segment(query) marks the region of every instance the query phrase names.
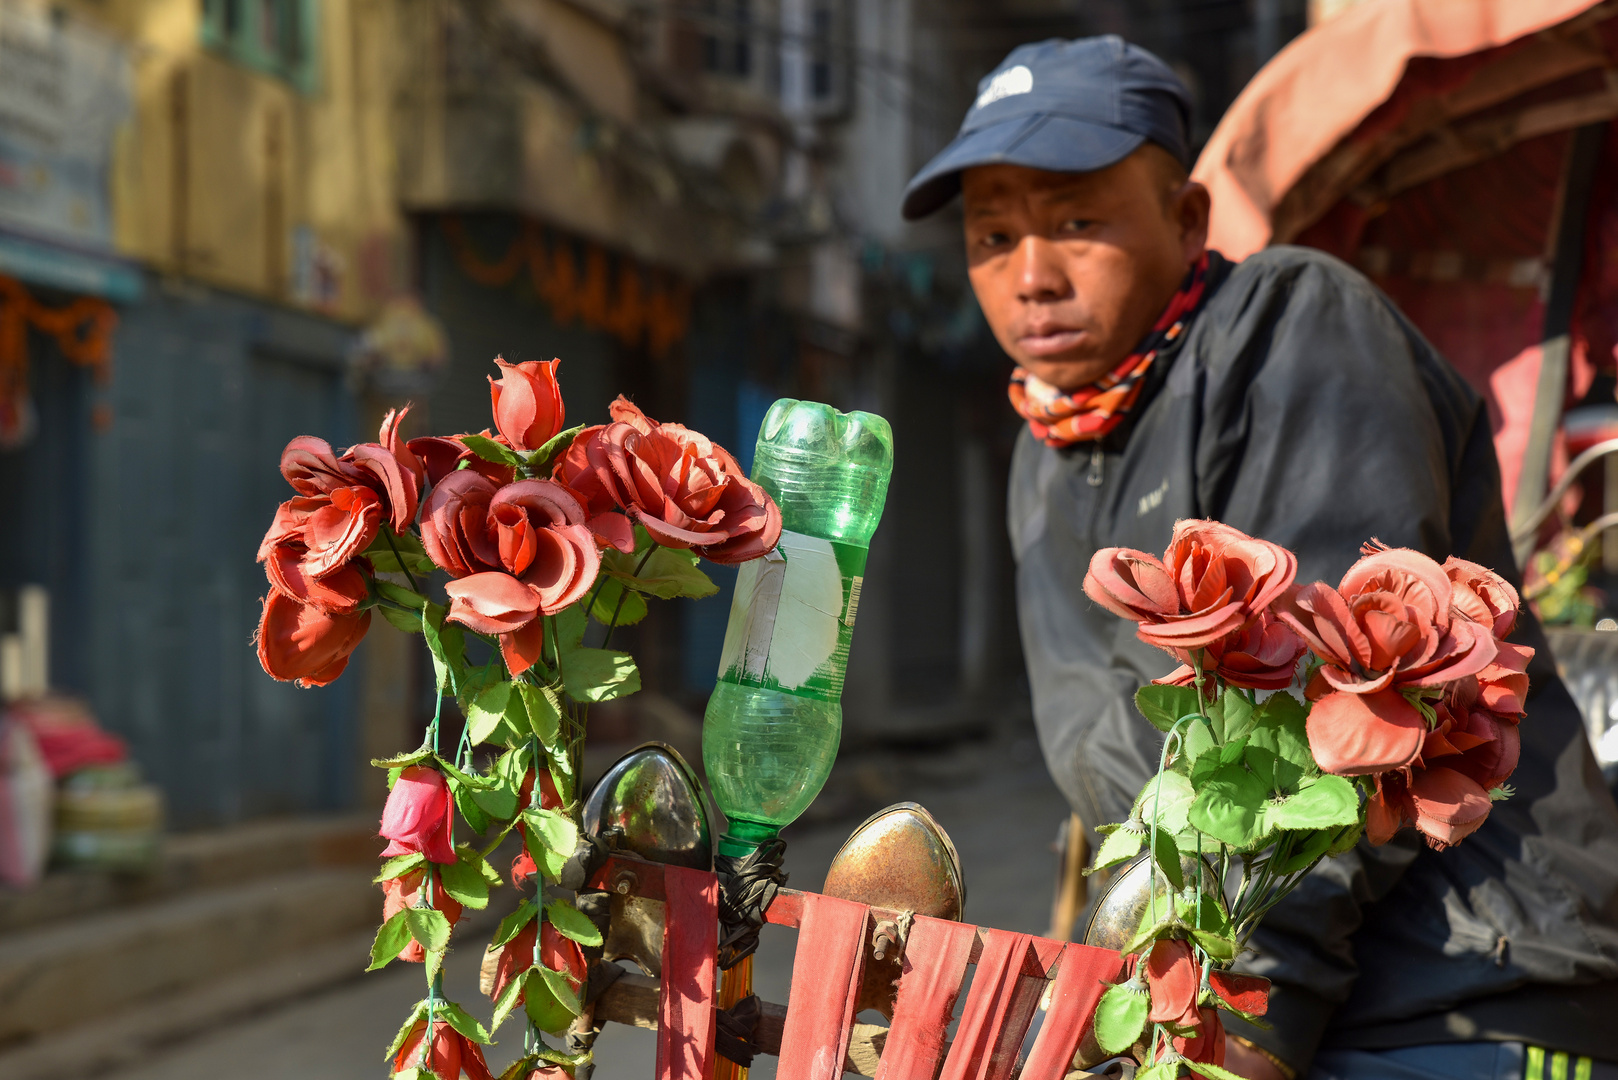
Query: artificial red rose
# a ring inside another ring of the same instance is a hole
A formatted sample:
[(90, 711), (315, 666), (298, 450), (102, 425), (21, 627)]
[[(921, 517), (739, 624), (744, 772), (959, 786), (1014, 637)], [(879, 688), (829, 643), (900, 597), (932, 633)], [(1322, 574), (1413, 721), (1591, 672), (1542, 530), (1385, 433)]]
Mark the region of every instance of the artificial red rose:
[[(399, 912), (420, 905), (424, 872), (418, 869), (382, 882), (384, 901), (382, 918), (384, 923)], [(456, 925), (463, 912), (462, 905), (447, 894), (436, 882), (432, 892), (432, 907), (442, 913), (451, 927)], [(425, 949), (413, 937), (399, 954), (399, 958), (407, 962), (420, 963), (425, 961)]]
[(1198, 1028), (1196, 1034), (1188, 1036), (1172, 1036), (1172, 1044), (1175, 1050), (1190, 1061), (1211, 1064), (1222, 1067), (1225, 1059), (1225, 1031), (1217, 1009), (1205, 1006), (1198, 1010)]
[(451, 840), (454, 812), (453, 800), (443, 774), (426, 766), (415, 765), (404, 768), (390, 792), (384, 807), (379, 834), (392, 842), (380, 853), (385, 857), (419, 852), (432, 862), (448, 864), (457, 862)]
[(1453, 585), (1452, 606), (1455, 612), (1490, 629), (1496, 638), (1505, 639), (1514, 627), (1521, 603), (1519, 593), (1510, 583), (1490, 569), (1469, 561), (1450, 556), (1441, 566)]
[(1438, 724), (1425, 736), (1419, 756), (1408, 767), (1378, 776), (1376, 791), (1367, 805), (1367, 835), (1373, 844), (1383, 844), (1405, 825), (1414, 825), (1438, 849), (1458, 842), (1482, 825), (1492, 807), (1491, 791), (1505, 782), (1515, 770), (1520, 754), (1520, 734), (1515, 724), (1486, 710), (1446, 700), (1437, 707)]
[[(577, 943), (559, 933), (551, 923), (545, 922), (540, 936), (539, 964), (563, 973), (571, 987), (576, 991), (582, 988), (588, 973), (588, 965), (581, 948)], [(533, 965), (536, 929), (542, 920), (537, 918), (531, 921), (501, 948), (490, 997), (497, 1002), (512, 980), (519, 977)], [(517, 1002), (523, 1003), (523, 995), (519, 991)]]
[(301, 542), (293, 541), (276, 544), (264, 559), (268, 581), (276, 591), (301, 604), (308, 604), (327, 614), (348, 614), (356, 611), (369, 595), (367, 577), (361, 566), (367, 565), (365, 560), (357, 559), (336, 568), (319, 579), (307, 572), (306, 549)]
[(445, 587), (451, 601), (448, 618), (481, 633), (499, 635), (506, 665), (514, 677), (536, 663), (543, 646), (543, 625), (537, 617), (561, 611), (584, 596), (595, 581), (600, 567), (599, 548), (585, 523), (584, 509), (567, 489), (553, 481), (523, 480), (500, 487), (476, 472), (465, 469), (451, 474), (435, 487), (423, 506), (422, 541), (429, 558), (456, 578)]
[(1329, 688), (1355, 694), (1371, 694), (1410, 687), (1431, 688), (1480, 672), (1496, 658), (1496, 643), (1491, 629), (1468, 618), (1454, 618), (1452, 608), (1454, 589), (1444, 569), (1431, 558), (1410, 549), (1374, 549), (1350, 568), (1336, 590), (1317, 582), (1293, 591), (1276, 603), (1276, 614), (1297, 632), (1323, 661), (1309, 695), (1319, 697)]
[[(371, 617), (371, 610), (339, 612), (324, 610), (312, 603), (301, 603), (278, 589), (273, 589), (265, 599), (256, 639), (259, 660), (265, 672), (280, 681), (295, 681), (303, 688), (325, 686), (335, 680), (345, 668), (349, 657), (367, 632)], [(337, 584), (347, 588), (351, 583), (346, 577)]]
[[(1227, 684), (1257, 690), (1278, 690), (1290, 686), (1296, 675), (1297, 662), (1306, 650), (1303, 639), (1265, 610), (1255, 622), (1211, 643), (1203, 650), (1200, 660), (1205, 675), (1212, 674)], [(1156, 684), (1194, 686), (1196, 670), (1192, 665), (1193, 656), (1191, 650), (1179, 650), (1183, 664), (1168, 676), (1154, 680)]]
[(1420, 712), (1397, 690), (1384, 690), (1371, 694), (1334, 691), (1314, 702), (1305, 726), (1313, 758), (1323, 771), (1340, 775), (1370, 775), (1407, 765), (1419, 755), (1427, 728)]
[(1251, 1015), (1261, 1016), (1267, 1014), (1270, 980), (1264, 977), (1225, 970), (1212, 969), (1209, 973), (1209, 986), (1213, 993), (1229, 1008)]
[(1145, 976), (1150, 995), (1150, 1009), (1147, 1020), (1152, 1023), (1170, 1023), (1187, 1026), (1197, 1023), (1197, 1000), (1200, 987), (1200, 967), (1189, 944), (1178, 940), (1158, 940), (1144, 959)]
[(339, 458), (326, 441), (309, 435), (292, 439), (281, 454), (281, 474), (300, 495), (308, 497), (335, 497), (341, 490), (359, 488), (370, 492), (397, 534), (402, 532), (414, 521), (425, 472), (421, 463), (399, 439), (398, 428), (409, 408), (386, 414), (379, 432), (380, 443), (355, 444)]
[(740, 563), (761, 556), (776, 546), (781, 528), (781, 510), (763, 489), (750, 481), (730, 454), (703, 436), (677, 424), (658, 424), (621, 396), (610, 407), (612, 423), (582, 431), (559, 460), (554, 476), (573, 491), (594, 519), (618, 507), (663, 546), (692, 550), (710, 561), (723, 564)]
[(382, 503), (374, 492), (364, 487), (353, 486), (335, 489), (330, 495), (300, 496), (281, 503), (261, 544), (258, 558), (262, 561), (276, 545), (291, 543), (302, 547), (302, 573), (317, 579), (350, 562), (366, 550), (375, 538), (382, 519)]
[[(462, 440), (464, 436), (429, 436), (410, 440), (408, 450), (418, 457), (422, 464), (429, 482), (436, 485), (446, 477), (463, 468), (483, 475), (499, 485), (509, 483), (516, 477), (513, 466), (488, 461), (475, 454)], [(493, 435), (486, 429), (479, 434), (498, 443), (505, 444), (504, 436)]]
[(515, 450), (530, 451), (539, 449), (564, 428), (565, 408), (556, 374), (559, 358), (548, 362), (530, 361), (513, 365), (496, 356), (494, 362), (503, 374), (499, 380), (489, 377), (493, 415), (496, 427)]
[(1207, 648), (1220, 639), (1250, 626), (1291, 584), (1296, 574), (1296, 558), (1287, 548), (1250, 537), (1222, 523), (1199, 520), (1178, 521), (1162, 560), (1133, 549), (1107, 548), (1094, 553), (1082, 587), (1092, 600), (1122, 617), (1138, 623), (1137, 636), (1145, 642), (1176, 654)]
[(428, 1068), (438, 1080), (457, 1080), (463, 1073), (472, 1080), (494, 1080), (480, 1046), (462, 1035), (446, 1022), (434, 1019), (431, 1046), (424, 1050), (426, 1020), (418, 1019), (411, 1028), (393, 1061), (392, 1074), (396, 1075), (412, 1067)]
[(1479, 705), (1500, 717), (1515, 722), (1524, 714), (1530, 682), (1526, 667), (1536, 652), (1533, 648), (1504, 641), (1496, 641), (1497, 654), (1494, 661), (1477, 674), (1476, 679)]

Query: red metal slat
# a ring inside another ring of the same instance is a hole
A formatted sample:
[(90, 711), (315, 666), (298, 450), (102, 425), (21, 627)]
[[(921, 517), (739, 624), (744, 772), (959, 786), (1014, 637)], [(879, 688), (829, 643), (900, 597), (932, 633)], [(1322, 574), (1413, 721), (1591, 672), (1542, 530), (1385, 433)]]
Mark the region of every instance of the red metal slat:
[(802, 912), (777, 1074), (778, 1080), (838, 1080), (842, 1075), (864, 963), (869, 950), (868, 927), (870, 909), (866, 905), (807, 892), (802, 895)]
[(893, 1017), (875, 1080), (934, 1080), (944, 1051), (946, 1033), (976, 940), (976, 926), (922, 916), (915, 919), (904, 948), (903, 965)]
[(1044, 969), (1033, 949), (1030, 935), (980, 928), (983, 944), (973, 982), (939, 1080), (1007, 1080), (1015, 1066), (1018, 1052), (1044, 988)]
[(1084, 1033), (1093, 1021), (1095, 1007), (1108, 982), (1117, 981), (1123, 974), (1123, 962), (1115, 951), (1071, 943), (1062, 953), (1045, 1019), (1021, 1075), (1021, 1080), (1063, 1080)]
[(662, 868), (662, 882), (666, 895), (666, 928), (663, 948), (656, 1069), (657, 1080), (701, 1080), (711, 1074), (715, 1059), (715, 1026), (718, 881), (713, 873), (671, 865)]

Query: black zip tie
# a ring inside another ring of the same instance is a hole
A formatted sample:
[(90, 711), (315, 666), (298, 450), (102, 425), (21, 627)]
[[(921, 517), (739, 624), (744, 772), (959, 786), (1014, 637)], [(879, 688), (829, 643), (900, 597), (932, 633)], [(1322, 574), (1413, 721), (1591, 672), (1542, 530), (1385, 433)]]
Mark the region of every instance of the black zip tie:
[(782, 867), (786, 843), (777, 836), (766, 842), (747, 855), (739, 858), (722, 855), (716, 856), (715, 867), (719, 881), (719, 920), (723, 930), (718, 951), (719, 968), (728, 970), (754, 952), (758, 946), (758, 935), (765, 922), (765, 913), (788, 878)]

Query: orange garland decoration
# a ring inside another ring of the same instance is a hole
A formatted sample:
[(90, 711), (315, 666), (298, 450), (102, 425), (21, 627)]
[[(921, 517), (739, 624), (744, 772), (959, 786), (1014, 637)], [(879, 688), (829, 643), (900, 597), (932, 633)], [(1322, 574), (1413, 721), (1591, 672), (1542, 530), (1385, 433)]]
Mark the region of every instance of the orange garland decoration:
[(569, 242), (553, 232), (553, 242), (547, 247), (542, 226), (527, 220), (505, 253), (491, 263), (478, 255), (459, 216), (447, 215), (440, 221), (458, 267), (471, 281), (490, 287), (500, 287), (514, 280), (526, 264), (537, 295), (550, 306), (554, 322), (564, 327), (577, 319), (589, 328), (609, 333), (630, 348), (643, 342), (654, 357), (662, 358), (686, 335), (689, 327), (691, 292), (689, 284), (671, 272), (644, 268), (628, 257), (618, 256), (615, 282), (606, 249), (587, 243), (582, 273)]
[[(27, 335), (30, 327), (53, 337), (64, 358), (72, 363), (92, 368), (96, 383), (105, 384), (110, 377), (111, 339), (119, 320), (116, 311), (108, 301), (94, 297), (79, 297), (63, 307), (53, 308), (41, 304), (21, 281), (0, 274), (0, 411), (18, 410), (27, 393), (29, 366)], [(105, 426), (107, 418), (104, 409), (97, 408), (95, 415), (97, 427)]]

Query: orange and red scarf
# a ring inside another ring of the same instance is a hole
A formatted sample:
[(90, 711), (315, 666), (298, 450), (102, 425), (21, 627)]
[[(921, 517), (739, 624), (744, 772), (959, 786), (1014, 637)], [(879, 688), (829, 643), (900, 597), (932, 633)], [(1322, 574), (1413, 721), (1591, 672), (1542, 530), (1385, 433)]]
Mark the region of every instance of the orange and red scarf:
[(1059, 448), (1102, 437), (1115, 428), (1135, 405), (1144, 387), (1144, 378), (1162, 347), (1178, 338), (1202, 299), (1209, 262), (1206, 252), (1196, 261), (1163, 313), (1137, 349), (1097, 381), (1070, 393), (1063, 393), (1018, 366), (1013, 372), (1007, 393), (1014, 408), (1026, 420), (1033, 435), (1052, 447)]

